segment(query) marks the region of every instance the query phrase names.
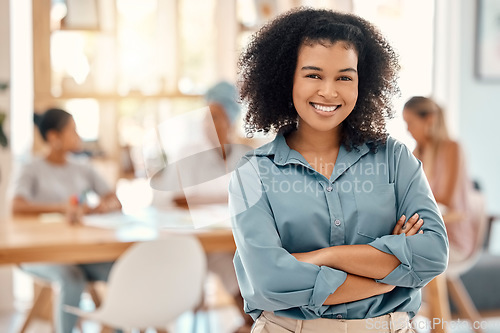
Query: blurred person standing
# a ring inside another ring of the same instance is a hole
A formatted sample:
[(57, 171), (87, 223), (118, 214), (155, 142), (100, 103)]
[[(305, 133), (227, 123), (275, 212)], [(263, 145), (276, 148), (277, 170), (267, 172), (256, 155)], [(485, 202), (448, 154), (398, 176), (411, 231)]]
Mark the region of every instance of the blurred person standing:
[(432, 99), (420, 96), (414, 96), (405, 103), (403, 111), (403, 116), (409, 131), (417, 143), (414, 154), (421, 162), (435, 198), (441, 209), (444, 217), (450, 244), (450, 262), (463, 260), (469, 256), (474, 249), (475, 235), (475, 230), (477, 215), (474, 210), (471, 195), (475, 189), (467, 174), (465, 155), (459, 143), (451, 139), (448, 133), (443, 109)]
[[(48, 109), (43, 115), (35, 114), (34, 119), (43, 139), (49, 145), (49, 150), (46, 156), (34, 158), (23, 167), (15, 185), (13, 204), (13, 214), (67, 213), (71, 200), (81, 198), (88, 192), (95, 192), (100, 198), (99, 204), (93, 208), (85, 204), (81, 204), (82, 213), (103, 213), (121, 209), (121, 204), (113, 191), (92, 167), (89, 163), (74, 158), (69, 154), (81, 151), (81, 140), (76, 130), (76, 125), (72, 115), (61, 109)], [(57, 283), (60, 289), (55, 302), (55, 332), (60, 333), (66, 333), (71, 332), (77, 321), (77, 316), (62, 311), (62, 305), (78, 306), (81, 295), (85, 288), (88, 281), (107, 280), (112, 262), (87, 264), (67, 265), (45, 263), (41, 264), (25, 264), (21, 265), (22, 270), (46, 281)]]

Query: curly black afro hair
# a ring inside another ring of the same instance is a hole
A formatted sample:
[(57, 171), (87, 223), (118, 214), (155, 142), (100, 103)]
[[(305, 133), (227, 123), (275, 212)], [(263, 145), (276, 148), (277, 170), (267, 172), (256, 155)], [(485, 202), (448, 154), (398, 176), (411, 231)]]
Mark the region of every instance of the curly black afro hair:
[(368, 142), (375, 146), (386, 141), (386, 118), (393, 117), (392, 97), (400, 92), (396, 82), (399, 67), (397, 55), (387, 41), (375, 27), (365, 20), (353, 15), (324, 10), (305, 8), (298, 8), (285, 13), (261, 28), (253, 37), (247, 48), (242, 54), (238, 63), (240, 78), (240, 93), (242, 101), (249, 106), (245, 121), (246, 132), (250, 135), (255, 132), (276, 132), (297, 127), (298, 117), (297, 111), (291, 106), (293, 81), (299, 49), (303, 44), (312, 45), (319, 43), (324, 45), (344, 41), (358, 52), (358, 99), (353, 111), (342, 123), (341, 143), (350, 149)]

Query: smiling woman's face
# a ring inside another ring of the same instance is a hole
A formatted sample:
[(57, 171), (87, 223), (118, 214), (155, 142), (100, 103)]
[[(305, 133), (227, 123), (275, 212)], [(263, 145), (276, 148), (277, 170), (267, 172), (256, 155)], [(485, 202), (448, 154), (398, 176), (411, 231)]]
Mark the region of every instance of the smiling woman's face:
[(295, 108), (299, 116), (299, 126), (308, 126), (317, 131), (338, 131), (338, 126), (352, 111), (355, 106), (358, 95), (358, 75), (357, 71), (358, 57), (356, 50), (344, 42), (339, 41), (333, 44), (324, 44), (316, 43), (312, 45), (305, 44), (300, 47), (295, 71), (292, 95)]

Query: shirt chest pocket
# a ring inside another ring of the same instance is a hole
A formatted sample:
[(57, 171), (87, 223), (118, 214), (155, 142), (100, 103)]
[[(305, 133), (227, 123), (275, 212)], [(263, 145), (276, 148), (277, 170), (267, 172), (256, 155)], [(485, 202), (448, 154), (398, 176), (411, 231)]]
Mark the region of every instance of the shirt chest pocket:
[(391, 234), (394, 227), (397, 221), (396, 198), (394, 190), (394, 184), (374, 184), (370, 189), (372, 191), (363, 191), (355, 192), (355, 198), (357, 209), (357, 225), (356, 230), (358, 234), (372, 239)]

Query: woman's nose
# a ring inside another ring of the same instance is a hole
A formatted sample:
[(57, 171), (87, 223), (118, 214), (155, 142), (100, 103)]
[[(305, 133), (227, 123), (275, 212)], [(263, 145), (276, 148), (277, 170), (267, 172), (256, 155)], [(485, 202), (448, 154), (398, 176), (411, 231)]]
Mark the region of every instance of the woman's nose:
[(338, 94), (335, 83), (330, 81), (325, 80), (321, 85), (318, 94), (323, 97), (327, 99), (330, 99), (338, 96)]

